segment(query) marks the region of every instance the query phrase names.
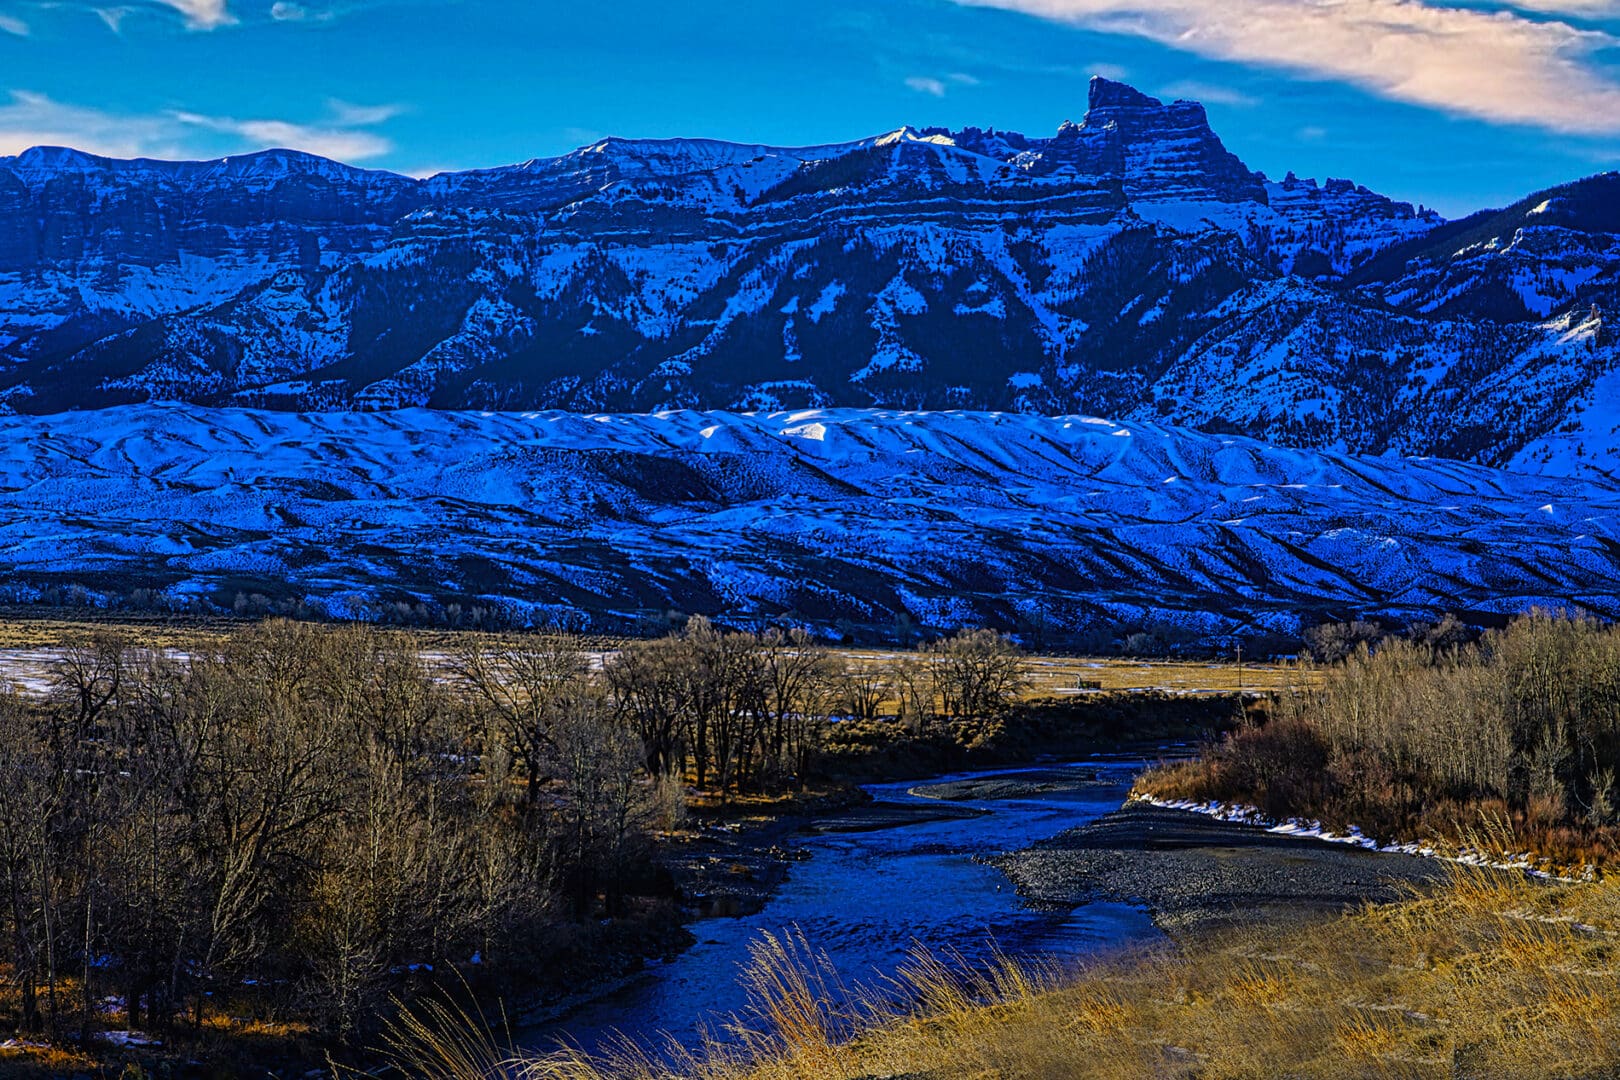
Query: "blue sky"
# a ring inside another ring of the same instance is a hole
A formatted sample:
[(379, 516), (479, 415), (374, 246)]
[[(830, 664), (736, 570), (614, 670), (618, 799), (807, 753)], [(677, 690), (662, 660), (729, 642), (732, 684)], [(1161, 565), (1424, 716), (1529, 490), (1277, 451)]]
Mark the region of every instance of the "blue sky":
[(1087, 78), (1100, 71), (1161, 96), (1203, 99), (1223, 140), (1255, 169), (1346, 178), (1454, 214), (1511, 201), (1541, 186), (1620, 166), (1620, 0), (756, 0), (513, 0), (0, 0), (0, 155), (38, 143), (64, 143), (107, 154), (201, 157), (285, 144), (363, 164), (414, 173), (502, 164), (559, 153), (608, 134), (650, 137), (693, 135), (774, 143), (814, 143), (855, 138), (909, 124), (993, 127), (1043, 135), (1084, 113)]

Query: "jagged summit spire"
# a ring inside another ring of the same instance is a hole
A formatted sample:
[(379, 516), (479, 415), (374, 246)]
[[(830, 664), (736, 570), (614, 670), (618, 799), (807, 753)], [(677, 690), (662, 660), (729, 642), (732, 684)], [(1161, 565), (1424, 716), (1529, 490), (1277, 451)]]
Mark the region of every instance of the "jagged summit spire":
[(1090, 81), (1089, 88), (1088, 111), (1103, 108), (1149, 108), (1162, 107), (1162, 102), (1143, 93), (1130, 85), (1108, 79), (1100, 75), (1094, 75)]

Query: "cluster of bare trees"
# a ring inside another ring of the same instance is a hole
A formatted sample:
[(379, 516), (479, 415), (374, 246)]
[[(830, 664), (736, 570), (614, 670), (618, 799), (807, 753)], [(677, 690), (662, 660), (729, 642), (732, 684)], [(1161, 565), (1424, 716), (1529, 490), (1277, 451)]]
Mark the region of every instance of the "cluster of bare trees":
[(449, 965), (485, 971), (527, 963), (545, 931), (566, 920), (577, 891), (614, 881), (641, 852), (652, 797), (639, 778), (639, 747), (560, 699), (544, 767), (514, 776), (499, 735), (510, 731), (508, 704), (468, 697), (425, 664), (410, 639), (370, 629), (265, 623), (214, 642), (191, 642), (183, 657), (135, 648), (109, 636), (73, 645), (58, 665), (47, 701), (0, 696), (0, 886), (10, 979), (20, 992), (19, 1027), (55, 1038), (92, 1032), (109, 997), (116, 997), (131, 1026), (200, 1022), (210, 1002), (253, 1001), (253, 1007), (314, 1019), (339, 1037), (360, 1034), (392, 992), (418, 973)]
[(913, 726), (932, 716), (989, 717), (1005, 710), (1028, 684), (1023, 653), (1011, 639), (988, 629), (975, 629), (923, 644), (914, 652), (890, 655), (884, 663), (853, 667), (844, 674), (842, 706), (846, 714), (864, 719), (875, 719), (889, 711)]
[(678, 634), (597, 653), (568, 633), (476, 638), (446, 654), (423, 654), (411, 636), (367, 627), (324, 628), (276, 620), (165, 652), (108, 634), (66, 648), (44, 699), (0, 693), (0, 922), (22, 1029), (58, 1038), (93, 1031), (111, 997), (131, 1027), (196, 1023), (225, 1002), (311, 1019), (343, 1039), (364, 1035), (392, 994), (428, 970), (489, 976), (543, 966), (556, 930), (648, 910), (658, 892), (652, 838), (679, 816), (686, 784), (723, 794), (796, 787), (811, 769), (827, 723), (858, 701), (862, 715), (990, 712), (1004, 706), (1023, 680), (1017, 649), (992, 632), (969, 632), (887, 663), (850, 666), (801, 631), (724, 632), (697, 618)]
[(697, 786), (722, 792), (791, 787), (805, 777), (829, 715), (873, 719), (887, 715), (916, 724), (931, 716), (985, 716), (1005, 709), (1026, 683), (1022, 653), (1009, 638), (988, 630), (967, 630), (904, 654), (849, 660), (827, 651), (802, 630), (723, 633), (703, 619), (694, 619), (681, 634), (629, 646), (606, 662), (604, 675), (617, 713), (641, 739), (648, 769), (657, 776), (689, 769)]
[(721, 631), (699, 617), (678, 635), (631, 644), (604, 663), (604, 680), (618, 715), (640, 740), (649, 772), (661, 776), (689, 772), (697, 787), (726, 792), (797, 785), (808, 771), (825, 718), (836, 710), (844, 667), (805, 631), (772, 629), (761, 634)]
[(1433, 650), (1445, 651), (1475, 640), (1479, 634), (1449, 613), (1434, 621), (1417, 621), (1399, 630), (1374, 620), (1354, 619), (1344, 622), (1326, 622), (1307, 629), (1302, 637), (1313, 660), (1323, 663), (1335, 663), (1347, 659), (1363, 646), (1376, 651), (1384, 641), (1401, 638)]
[(1402, 803), (1438, 796), (1468, 800), (1496, 800), (1547, 824), (1562, 822), (1608, 825), (1620, 823), (1620, 795), (1614, 783), (1620, 764), (1620, 631), (1589, 618), (1535, 612), (1470, 644), (1456, 644), (1448, 634), (1385, 639), (1375, 650), (1359, 643), (1342, 663), (1328, 669), (1320, 689), (1287, 696), (1279, 703), (1279, 719), (1319, 732), (1328, 750), (1327, 770), (1344, 788), (1374, 797), (1373, 788), (1393, 788), (1389, 795)]

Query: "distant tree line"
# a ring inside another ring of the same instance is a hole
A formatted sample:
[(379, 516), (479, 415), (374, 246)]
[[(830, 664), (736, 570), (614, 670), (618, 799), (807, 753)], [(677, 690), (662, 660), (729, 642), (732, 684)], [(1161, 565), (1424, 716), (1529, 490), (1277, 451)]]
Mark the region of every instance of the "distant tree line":
[[(331, 623), (359, 622), (381, 627), (524, 634), (562, 628), (614, 637), (657, 638), (679, 630), (696, 617), (670, 608), (615, 615), (529, 605), (486, 597), (350, 596), (338, 602), (307, 595), (269, 594), (249, 588), (225, 588), (209, 594), (177, 593), (145, 586), (123, 589), (115, 585), (50, 582), (35, 587), (14, 581), (0, 585), (0, 603), (96, 613), (97, 617), (179, 618), (249, 622), (278, 618)], [(1145, 657), (1230, 657), (1238, 638), (1169, 615), (1100, 620), (1051, 596), (1043, 596), (1006, 623), (1005, 628), (1034, 651), (1057, 649), (1089, 655)], [(1476, 638), (1482, 629), (1449, 615), (1414, 621), (1369, 615), (1321, 622), (1296, 632), (1248, 627), (1240, 634), (1244, 654), (1258, 657), (1307, 653), (1322, 661), (1341, 659), (1361, 640), (1375, 645), (1385, 637), (1442, 633), (1457, 641)], [(846, 645), (912, 646), (920, 639), (936, 639), (949, 629), (919, 624), (903, 610), (885, 623), (861, 623), (846, 617), (831, 620), (818, 631), (822, 637)]]

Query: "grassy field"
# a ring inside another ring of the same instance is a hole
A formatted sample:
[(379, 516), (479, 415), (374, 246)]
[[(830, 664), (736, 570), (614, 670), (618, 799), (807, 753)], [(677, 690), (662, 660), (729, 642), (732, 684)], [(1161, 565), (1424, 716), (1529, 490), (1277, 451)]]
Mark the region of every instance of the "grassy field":
[(1032, 696), (1059, 694), (1083, 680), (1092, 680), (1100, 684), (1100, 689), (1110, 691), (1157, 690), (1194, 693), (1271, 692), (1307, 684), (1314, 677), (1308, 668), (1289, 663), (1251, 663), (1151, 660), (1039, 656), (1029, 658)]
[(71, 619), (35, 616), (26, 608), (0, 608), (0, 649), (17, 650), (58, 648), (74, 640), (109, 631), (125, 632), (152, 647), (170, 647), (185, 639), (194, 640), (199, 636), (213, 636), (226, 633), (233, 624), (230, 620), (175, 616), (169, 617), (127, 615), (93, 619)]
[[(1271, 692), (1313, 684), (1317, 676), (1313, 668), (1290, 662), (1224, 662), (1033, 654), (1025, 659), (1028, 682), (1024, 695), (1031, 700), (1101, 691), (1157, 691), (1175, 693)], [(852, 666), (883, 667), (903, 655), (897, 650), (861, 648), (841, 648), (834, 651)]]
[[(1061, 697), (1101, 691), (1156, 691), (1178, 693), (1272, 692), (1315, 683), (1316, 671), (1295, 663), (1157, 660), (1041, 654), (1027, 657), (1027, 699)], [(24, 612), (0, 610), (0, 683), (12, 682), (35, 692), (48, 680), (50, 665), (71, 642), (109, 630), (128, 634), (145, 648), (180, 649), (189, 643), (222, 637), (244, 623), (226, 619), (135, 617), (98, 621), (30, 617)], [(471, 631), (411, 630), (427, 656), (449, 658), (464, 643), (487, 635)], [(853, 668), (888, 666), (905, 654), (894, 649), (838, 648), (833, 651)], [(594, 650), (611, 653), (620, 642), (606, 638), (590, 642)]]

